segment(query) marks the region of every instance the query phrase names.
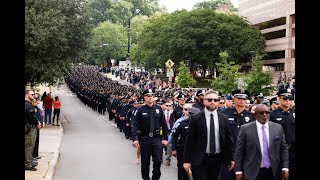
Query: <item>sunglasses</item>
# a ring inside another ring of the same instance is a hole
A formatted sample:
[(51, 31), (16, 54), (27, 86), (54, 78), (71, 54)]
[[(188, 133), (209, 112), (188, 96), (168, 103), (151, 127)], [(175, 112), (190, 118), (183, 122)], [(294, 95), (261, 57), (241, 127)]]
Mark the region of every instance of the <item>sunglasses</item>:
[(28, 95), (34, 96), (36, 94), (30, 94)]
[(168, 107), (172, 107), (172, 105), (165, 105)]
[(188, 111), (188, 109), (186, 108), (183, 109), (186, 111)]
[(208, 99), (204, 99), (208, 101), (209, 102), (213, 102), (211, 101), (217, 102), (221, 100), (219, 98), (215, 99), (207, 98)]
[(281, 99), (286, 100), (291, 100), (291, 98), (289, 97), (281, 97)]
[(220, 104), (224, 104), (224, 102), (220, 102)]
[(268, 114), (266, 115), (270, 114), (270, 111), (262, 111), (260, 112), (257, 113), (261, 115)]
[(240, 98), (238, 97), (239, 100), (248, 100), (245, 98)]

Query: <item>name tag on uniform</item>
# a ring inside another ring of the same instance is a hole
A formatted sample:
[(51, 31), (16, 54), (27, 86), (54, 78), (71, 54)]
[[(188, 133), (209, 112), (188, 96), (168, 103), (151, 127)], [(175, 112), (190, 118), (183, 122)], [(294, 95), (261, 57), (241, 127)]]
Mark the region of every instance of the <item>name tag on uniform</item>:
[(282, 118), (276, 118), (277, 122), (278, 121), (282, 120)]
[(185, 129), (188, 129), (188, 127), (185, 127)]
[(229, 118), (229, 120), (234, 121), (234, 118)]
[(142, 115), (147, 115), (147, 113), (142, 113)]

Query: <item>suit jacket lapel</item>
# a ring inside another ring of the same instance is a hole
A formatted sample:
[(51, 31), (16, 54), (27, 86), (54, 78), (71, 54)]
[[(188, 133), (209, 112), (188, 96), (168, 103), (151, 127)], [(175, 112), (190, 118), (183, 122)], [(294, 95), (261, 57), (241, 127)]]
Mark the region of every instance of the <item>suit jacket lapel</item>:
[(255, 139), (255, 141), (257, 145), (260, 152), (261, 152), (261, 149), (259, 139), (257, 128), (256, 122), (255, 122), (251, 125), (253, 126), (252, 130), (253, 136)]
[(272, 122), (271, 124), (269, 120), (268, 124), (269, 122), (269, 149), (271, 149), (272, 144), (273, 140), (275, 137), (275, 133), (272, 131), (274, 130)]
[(205, 112), (204, 111), (200, 112), (202, 113), (201, 116), (201, 122), (204, 128), (205, 133), (207, 134), (207, 128), (206, 121)]

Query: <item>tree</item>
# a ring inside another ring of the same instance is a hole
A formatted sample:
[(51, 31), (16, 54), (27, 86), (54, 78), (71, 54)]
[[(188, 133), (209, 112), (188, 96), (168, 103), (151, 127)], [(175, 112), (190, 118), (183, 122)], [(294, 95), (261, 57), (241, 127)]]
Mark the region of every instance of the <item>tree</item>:
[(116, 0), (118, 1), (110, 0), (89, 0), (89, 13), (93, 24), (96, 25), (105, 21), (108, 21), (119, 24), (123, 26), (127, 26), (129, 18), (132, 18), (138, 15), (150, 16), (158, 12), (163, 12), (164, 10), (159, 7), (159, 0), (147, 0), (149, 1), (141, 0)]
[(152, 65), (149, 67), (161, 66), (167, 59), (173, 59), (177, 65), (182, 60), (190, 60), (191, 71), (195, 68), (202, 68), (204, 73), (209, 68), (214, 68), (216, 62), (220, 59), (219, 56), (220, 51), (228, 50), (229, 57), (228, 60), (233, 61), (237, 64), (241, 64), (250, 61), (250, 51), (257, 51), (264, 52), (266, 45), (265, 40), (258, 28), (252, 26), (243, 18), (233, 14), (225, 14), (219, 13), (206, 9), (197, 9), (192, 11), (181, 10), (167, 15), (165, 13), (152, 16), (142, 25), (142, 29), (138, 37), (138, 45), (132, 53), (141, 53), (131, 56), (133, 61), (142, 61)]
[(116, 24), (106, 21), (107, 22), (100, 23), (97, 27), (93, 29), (93, 35), (91, 41), (91, 53), (89, 59), (91, 61), (95, 63), (93, 64), (97, 64), (101, 65), (106, 63), (110, 65), (111, 63), (111, 59), (115, 59), (119, 60), (125, 57), (127, 52), (127, 38), (126, 29), (120, 25)]
[(216, 63), (217, 68), (220, 73), (220, 76), (213, 80), (211, 80), (211, 85), (213, 89), (220, 92), (224, 94), (226, 94), (230, 93), (238, 87), (238, 79), (242, 77), (242, 73), (239, 72), (240, 66), (236, 65), (234, 61), (228, 61), (229, 56), (227, 51), (224, 51), (219, 53), (220, 59), (221, 57), (221, 62)]
[(230, 9), (230, 11), (237, 11), (237, 10), (233, 5), (231, 1), (232, 0), (207, 0), (209, 1), (204, 1), (196, 3), (193, 8), (194, 9), (206, 9), (217, 10), (217, 9), (220, 4), (224, 5), (228, 5)]
[(275, 89), (276, 91), (276, 87), (272, 85), (273, 81), (272, 73), (269, 71), (264, 71), (262, 67), (263, 67), (263, 65), (262, 61), (263, 55), (256, 54), (256, 55), (253, 59), (253, 69), (255, 69), (244, 76), (243, 80), (245, 81), (247, 85), (247, 89), (249, 90), (251, 94), (262, 93), (267, 96), (271, 94)]
[(189, 70), (184, 62), (180, 62), (179, 73), (177, 77), (176, 78), (176, 85), (177, 83), (180, 87), (185, 88), (190, 87), (190, 86), (195, 84), (196, 82), (196, 81), (189, 72)]
[(86, 5), (85, 0), (26, 0), (25, 3), (25, 84), (31, 82), (55, 84), (58, 79), (62, 77), (66, 71), (66, 68), (72, 64), (83, 61), (86, 56), (88, 47), (88, 40), (90, 36), (91, 27), (89, 24), (89, 19), (86, 10)]

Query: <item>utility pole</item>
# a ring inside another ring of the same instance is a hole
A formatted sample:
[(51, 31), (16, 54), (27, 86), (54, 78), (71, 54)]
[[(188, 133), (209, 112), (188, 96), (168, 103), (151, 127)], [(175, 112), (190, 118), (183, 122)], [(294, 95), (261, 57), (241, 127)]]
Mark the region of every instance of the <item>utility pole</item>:
[(128, 22), (128, 47), (127, 58), (129, 58), (130, 52), (130, 38), (131, 24), (131, 17), (129, 17)]

